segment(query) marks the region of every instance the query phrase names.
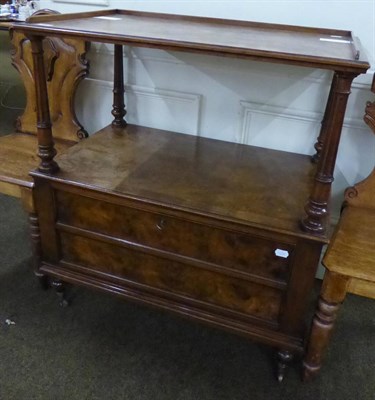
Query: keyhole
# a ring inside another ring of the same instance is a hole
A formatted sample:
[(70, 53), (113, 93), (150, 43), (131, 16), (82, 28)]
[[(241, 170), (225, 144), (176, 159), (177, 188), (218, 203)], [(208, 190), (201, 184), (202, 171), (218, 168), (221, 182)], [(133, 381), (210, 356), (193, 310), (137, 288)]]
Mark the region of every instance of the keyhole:
[(165, 221), (162, 217), (159, 222), (158, 222), (156, 226), (158, 230), (161, 230), (159, 231), (163, 230), (164, 226), (165, 228)]

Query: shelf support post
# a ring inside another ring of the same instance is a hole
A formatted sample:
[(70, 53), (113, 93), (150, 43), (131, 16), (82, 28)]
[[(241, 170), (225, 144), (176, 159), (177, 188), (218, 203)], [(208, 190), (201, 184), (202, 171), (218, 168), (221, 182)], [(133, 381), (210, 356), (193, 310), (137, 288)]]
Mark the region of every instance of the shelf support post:
[(336, 159), (347, 102), (353, 80), (358, 74), (346, 72), (335, 72), (334, 81), (329, 107), (325, 121), (324, 138), (318, 162), (314, 185), (311, 194), (305, 207), (307, 217), (302, 220), (302, 229), (313, 234), (324, 234), (326, 229), (326, 219), (328, 212), (328, 207), (331, 190), (331, 186), (334, 179), (333, 175)]
[(123, 45), (114, 44), (114, 77), (113, 100), (113, 104), (112, 115), (114, 116), (114, 120), (112, 122), (112, 126), (121, 128), (126, 126), (127, 124), (124, 118), (126, 112), (124, 98), (125, 89), (124, 88), (123, 58)]
[(46, 76), (44, 61), (43, 40), (42, 36), (31, 35), (27, 37), (30, 39), (33, 61), (33, 67), (37, 108), (37, 126), (38, 152), (41, 162), (38, 168), (39, 171), (48, 174), (52, 174), (60, 170), (57, 164), (54, 160), (56, 153), (52, 133), (52, 127), (50, 115)]
[(329, 94), (323, 118), (321, 124), (321, 129), (317, 141), (314, 146), (316, 153), (313, 155), (312, 160), (314, 163), (318, 163), (320, 156), (324, 143), (327, 132), (328, 126), (328, 120), (332, 110), (333, 99), (333, 95), (336, 89), (337, 81), (337, 76), (338, 75), (334, 74), (332, 80)]

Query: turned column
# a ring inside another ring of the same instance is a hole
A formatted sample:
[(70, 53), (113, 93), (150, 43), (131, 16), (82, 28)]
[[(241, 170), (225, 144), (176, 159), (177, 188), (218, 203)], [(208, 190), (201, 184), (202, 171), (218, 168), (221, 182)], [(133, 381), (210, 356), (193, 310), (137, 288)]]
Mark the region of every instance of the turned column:
[(334, 74), (332, 80), (329, 94), (323, 118), (321, 124), (321, 128), (320, 133), (314, 146), (316, 152), (312, 159), (313, 163), (318, 163), (325, 139), (327, 133), (329, 116), (331, 115), (332, 110), (333, 98), (333, 94), (336, 89), (337, 80), (337, 76), (338, 75)]
[(330, 197), (332, 181), (334, 180), (333, 175), (336, 159), (344, 118), (347, 102), (352, 82), (357, 75), (352, 73), (336, 72), (329, 107), (329, 114), (325, 120), (326, 127), (324, 130), (324, 137), (322, 141), (322, 148), (320, 152), (314, 184), (311, 195), (305, 207), (305, 211), (307, 216), (301, 223), (304, 230), (313, 234), (323, 234), (325, 231), (326, 219), (328, 212), (328, 205)]
[(52, 134), (52, 129), (49, 109), (49, 105), (45, 69), (43, 55), (43, 36), (32, 36), (28, 36), (29, 40), (30, 38), (33, 60), (34, 74), (37, 110), (37, 126), (38, 148), (38, 155), (41, 160), (41, 162), (38, 168), (41, 172), (49, 174), (56, 172), (59, 168), (57, 164), (53, 159), (56, 154)]
[(114, 120), (112, 122), (112, 126), (117, 127), (125, 127), (127, 123), (124, 118), (126, 114), (125, 104), (124, 99), (124, 92), (125, 94), (124, 85), (123, 60), (123, 46), (115, 44), (114, 47), (114, 77), (113, 100), (113, 104), (112, 115), (114, 116)]
[(309, 380), (316, 376), (320, 369), (326, 348), (329, 342), (338, 310), (346, 295), (349, 278), (326, 270), (317, 308), (313, 320), (307, 350), (303, 363), (303, 380)]

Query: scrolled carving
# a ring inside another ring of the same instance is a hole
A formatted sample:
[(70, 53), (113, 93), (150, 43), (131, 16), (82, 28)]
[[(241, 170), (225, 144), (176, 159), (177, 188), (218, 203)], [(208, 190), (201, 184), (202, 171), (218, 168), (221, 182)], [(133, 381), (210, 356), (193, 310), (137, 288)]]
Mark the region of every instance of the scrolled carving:
[(87, 131), (82, 128), (82, 129), (77, 131), (77, 138), (80, 140), (84, 139), (88, 137), (88, 135)]
[(345, 191), (345, 200), (348, 201), (348, 200), (356, 198), (358, 195), (358, 191), (355, 186), (351, 187), (348, 187)]

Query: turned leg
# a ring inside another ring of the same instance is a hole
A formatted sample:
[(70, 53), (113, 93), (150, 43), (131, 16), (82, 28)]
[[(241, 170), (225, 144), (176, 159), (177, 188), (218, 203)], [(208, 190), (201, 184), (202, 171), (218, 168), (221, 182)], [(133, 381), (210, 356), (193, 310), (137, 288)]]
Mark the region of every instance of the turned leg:
[(39, 227), (38, 218), (36, 213), (29, 213), (29, 219), (31, 238), (33, 258), (34, 269), (34, 273), (38, 280), (42, 289), (46, 290), (49, 287), (48, 282), (48, 278), (39, 270), (41, 262), (41, 247), (40, 232)]
[(32, 249), (32, 256), (33, 270), (36, 277), (37, 277), (40, 284), (41, 288), (45, 290), (49, 287), (48, 283), (48, 279), (45, 275), (40, 272), (41, 260), (41, 240), (38, 217), (35, 210), (35, 206), (33, 196), (33, 191), (28, 188), (21, 188), (21, 201), (24, 209), (29, 215), (29, 224), (30, 234)]
[(63, 282), (58, 279), (53, 279), (51, 285), (52, 283), (52, 287), (55, 289), (60, 301), (59, 304), (62, 307), (67, 307), (69, 304), (69, 302), (66, 297), (65, 286)]
[(303, 380), (307, 381), (316, 376), (320, 370), (325, 351), (328, 345), (338, 310), (341, 304), (345, 299), (349, 278), (338, 274), (332, 273), (327, 270), (324, 279), (318, 304), (313, 321), (306, 354), (303, 363)]
[(290, 351), (284, 350), (279, 350), (277, 354), (277, 378), (279, 382), (282, 382), (284, 378), (286, 369), (287, 367), (293, 359), (293, 355)]

